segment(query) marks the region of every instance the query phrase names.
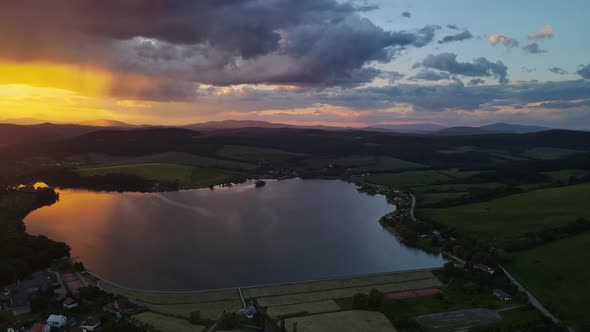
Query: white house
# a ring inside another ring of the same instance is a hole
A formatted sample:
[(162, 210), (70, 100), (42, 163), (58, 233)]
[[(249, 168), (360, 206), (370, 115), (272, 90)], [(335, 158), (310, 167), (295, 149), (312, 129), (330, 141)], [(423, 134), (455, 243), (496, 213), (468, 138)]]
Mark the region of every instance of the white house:
[(56, 327), (58, 328), (63, 327), (65, 326), (67, 322), (67, 318), (65, 316), (61, 315), (50, 315), (48, 319), (47, 320), (47, 324), (51, 326), (52, 327)]
[(81, 329), (82, 327), (83, 331), (90, 332), (97, 330), (100, 325), (100, 321), (93, 318), (94, 317), (89, 317), (88, 319), (81, 324)]
[(73, 299), (69, 297), (65, 299), (63, 303), (63, 307), (67, 309), (72, 309), (78, 307), (78, 303)]

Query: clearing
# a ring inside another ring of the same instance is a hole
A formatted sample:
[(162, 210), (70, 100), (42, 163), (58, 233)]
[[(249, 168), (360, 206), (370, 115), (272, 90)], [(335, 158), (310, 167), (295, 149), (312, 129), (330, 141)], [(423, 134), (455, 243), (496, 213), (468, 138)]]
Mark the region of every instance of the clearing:
[(395, 332), (396, 330), (385, 316), (378, 312), (358, 311), (347, 311), (332, 313), (313, 315), (309, 316), (286, 319), (285, 324), (287, 331), (292, 332), (296, 331), (301, 332), (329, 331), (350, 332), (362, 331), (367, 332)]

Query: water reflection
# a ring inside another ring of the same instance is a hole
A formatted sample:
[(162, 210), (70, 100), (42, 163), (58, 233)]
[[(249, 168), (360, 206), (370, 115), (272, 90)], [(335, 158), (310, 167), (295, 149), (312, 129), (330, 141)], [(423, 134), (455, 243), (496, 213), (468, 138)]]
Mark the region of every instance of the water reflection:
[(257, 189), (252, 182), (212, 191), (208, 189), (149, 194), (133, 193), (103, 193), (75, 190), (61, 190), (59, 203), (33, 212), (25, 220), (29, 233), (45, 234), (54, 239), (66, 241), (72, 248), (72, 255), (81, 257), (88, 268), (118, 283), (137, 288), (163, 290), (194, 290), (303, 280), (440, 266), (443, 262), (441, 258), (402, 245), (378, 224), (377, 220), (393, 208), (382, 196), (373, 197), (356, 191), (354, 185), (339, 181), (294, 179), (268, 182), (266, 186)]

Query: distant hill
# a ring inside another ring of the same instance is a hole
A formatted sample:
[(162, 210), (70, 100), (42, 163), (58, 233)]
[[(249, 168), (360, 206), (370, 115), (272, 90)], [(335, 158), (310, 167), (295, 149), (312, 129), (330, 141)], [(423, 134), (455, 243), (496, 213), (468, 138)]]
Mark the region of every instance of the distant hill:
[(101, 128), (96, 127), (76, 125), (60, 125), (48, 123), (31, 125), (0, 124), (0, 147), (18, 144), (34, 144), (44, 142), (56, 141), (65, 138), (78, 136), (98, 130)]
[(420, 124), (410, 124), (388, 125), (380, 125), (370, 126), (366, 128), (367, 130), (380, 131), (389, 131), (401, 133), (430, 133), (439, 131), (445, 129), (446, 127), (441, 125), (429, 123), (424, 123)]
[(97, 119), (99, 120), (94, 120), (82, 121), (77, 124), (84, 126), (101, 127), (134, 127), (136, 126), (123, 122), (119, 121), (102, 119)]
[(277, 123), (272, 123), (263, 121), (245, 120), (226, 120), (222, 121), (213, 121), (193, 124), (182, 126), (182, 128), (193, 130), (204, 130), (227, 129), (252, 128), (286, 128), (295, 127), (290, 125)]
[(527, 133), (532, 133), (546, 131), (552, 129), (546, 127), (527, 125), (519, 125), (504, 123), (496, 123), (477, 127), (461, 126), (445, 128), (436, 132), (436, 134), (450, 136), (473, 135), (495, 134), (502, 133), (522, 134)]
[(524, 133), (537, 132), (541, 131), (550, 130), (551, 128), (529, 125), (519, 125), (504, 123), (496, 123), (478, 127), (486, 131), (494, 132), (515, 133)]
[(478, 127), (460, 126), (456, 126), (458, 127), (454, 127), (446, 128), (436, 132), (436, 134), (440, 135), (451, 136), (459, 136), (476, 135), (491, 134), (495, 132), (486, 131)]

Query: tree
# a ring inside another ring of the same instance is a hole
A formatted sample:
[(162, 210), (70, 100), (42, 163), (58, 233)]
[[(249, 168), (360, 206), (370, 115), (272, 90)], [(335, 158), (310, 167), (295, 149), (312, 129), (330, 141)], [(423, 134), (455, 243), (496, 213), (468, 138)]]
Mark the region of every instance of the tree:
[(382, 304), (383, 298), (383, 294), (378, 290), (374, 288), (372, 288), (369, 293), (368, 298), (368, 304), (369, 306), (374, 308), (378, 307)]
[(200, 311), (197, 310), (190, 313), (190, 315), (189, 319), (190, 323), (194, 325), (198, 325), (201, 321), (201, 316)]
[(357, 294), (353, 296), (353, 308), (356, 309), (363, 309), (367, 307), (369, 303), (368, 301), (368, 297), (366, 294), (362, 293), (357, 293)]

